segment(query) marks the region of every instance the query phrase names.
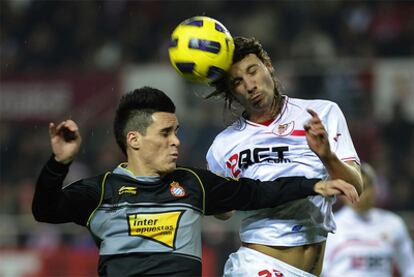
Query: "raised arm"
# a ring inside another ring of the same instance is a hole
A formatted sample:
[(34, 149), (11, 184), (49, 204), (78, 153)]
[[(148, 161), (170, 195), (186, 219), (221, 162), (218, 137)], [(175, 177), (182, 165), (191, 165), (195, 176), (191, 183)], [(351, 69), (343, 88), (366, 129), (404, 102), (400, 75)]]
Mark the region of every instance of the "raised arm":
[(56, 126), (53, 122), (49, 124), (49, 133), (51, 146), (53, 154), (42, 170), (37, 181), (32, 204), (32, 211), (34, 218), (38, 221), (52, 223), (56, 223), (75, 222), (83, 225), (86, 223), (85, 218), (98, 203), (100, 193), (93, 184), (82, 181), (77, 182), (62, 190), (63, 182), (68, 172), (70, 163), (75, 157), (79, 150), (81, 143), (81, 137), (77, 126), (75, 122), (71, 120), (67, 120), (62, 122)]
[(67, 120), (60, 123), (56, 126), (55, 123), (49, 123), (49, 132), (50, 142), (53, 154), (54, 154), (55, 160), (63, 164), (68, 164), (74, 159), (76, 155), (79, 151), (82, 139), (77, 124), (72, 120)]
[(353, 185), (357, 191), (359, 195), (362, 193), (363, 187), (362, 179), (359, 165), (354, 161), (346, 161), (348, 162), (341, 161), (331, 149), (327, 132), (318, 115), (315, 111), (308, 109), (309, 114), (313, 117), (304, 126), (306, 133), (306, 137), (309, 147), (320, 159), (324, 165), (331, 179), (341, 179)]

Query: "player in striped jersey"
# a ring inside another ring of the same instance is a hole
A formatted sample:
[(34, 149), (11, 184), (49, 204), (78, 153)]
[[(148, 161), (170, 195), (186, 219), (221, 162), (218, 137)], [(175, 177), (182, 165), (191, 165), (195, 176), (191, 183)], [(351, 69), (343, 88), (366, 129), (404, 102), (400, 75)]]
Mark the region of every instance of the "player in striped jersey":
[[(228, 108), (234, 100), (243, 106), (244, 111), (237, 121), (217, 135), (207, 154), (208, 168), (219, 175), (238, 178), (245, 177), (263, 180), (296, 175), (312, 178), (333, 179), (340, 178), (352, 184), (360, 194), (362, 186), (358, 156), (354, 148), (344, 115), (336, 103), (324, 100), (307, 100), (292, 98), (281, 94), (280, 87), (271, 60), (259, 42), (253, 38), (236, 37), (233, 64), (225, 77), (212, 84), (216, 90), (212, 95), (220, 95), (224, 97)], [(311, 276), (320, 274), (327, 234), (335, 230), (332, 209), (334, 198), (315, 196), (304, 199), (291, 202), (273, 209), (267, 209), (244, 214), (240, 230), (242, 246), (236, 253), (231, 254), (225, 266), (224, 276)]]

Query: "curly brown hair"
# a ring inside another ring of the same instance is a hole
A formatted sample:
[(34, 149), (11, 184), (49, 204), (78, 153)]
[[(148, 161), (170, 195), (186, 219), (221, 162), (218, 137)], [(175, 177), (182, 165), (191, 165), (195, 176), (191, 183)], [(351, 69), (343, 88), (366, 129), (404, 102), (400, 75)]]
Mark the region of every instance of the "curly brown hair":
[[(249, 54), (254, 54), (265, 64), (270, 66), (271, 70), (271, 74), (273, 78), (275, 85), (275, 98), (279, 98), (281, 89), (280, 81), (276, 78), (274, 69), (272, 65), (272, 62), (268, 54), (264, 49), (262, 45), (256, 38), (252, 37), (234, 37), (235, 48), (233, 58), (233, 64), (239, 62)], [(217, 96), (224, 98), (226, 108), (231, 109), (232, 103), (235, 99), (231, 92), (229, 85), (228, 75), (226, 75), (221, 78), (209, 84), (216, 89), (211, 93), (206, 98)]]

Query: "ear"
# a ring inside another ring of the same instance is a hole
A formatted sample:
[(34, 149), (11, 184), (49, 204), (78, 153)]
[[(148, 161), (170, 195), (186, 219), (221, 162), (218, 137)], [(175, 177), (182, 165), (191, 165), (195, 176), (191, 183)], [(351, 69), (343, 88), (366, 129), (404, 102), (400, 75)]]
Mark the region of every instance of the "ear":
[(127, 143), (127, 147), (130, 147), (135, 150), (139, 150), (141, 145), (142, 137), (142, 136), (139, 132), (135, 131), (131, 131), (127, 133), (126, 139)]

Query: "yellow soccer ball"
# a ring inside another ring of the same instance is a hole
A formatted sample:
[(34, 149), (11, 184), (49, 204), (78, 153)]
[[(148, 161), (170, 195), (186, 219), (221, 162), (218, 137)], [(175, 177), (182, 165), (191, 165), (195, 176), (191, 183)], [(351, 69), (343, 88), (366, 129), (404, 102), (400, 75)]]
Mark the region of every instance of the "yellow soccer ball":
[(212, 18), (204, 16), (197, 16), (188, 19), (180, 23), (175, 29), (172, 34), (169, 49), (169, 56), (172, 65), (178, 73), (186, 79), (194, 82), (205, 83), (210, 83), (220, 78), (230, 67), (232, 63), (234, 48), (234, 42), (230, 33), (222, 23)]

